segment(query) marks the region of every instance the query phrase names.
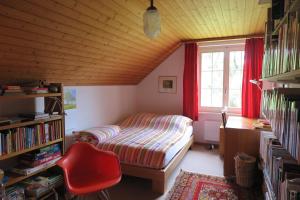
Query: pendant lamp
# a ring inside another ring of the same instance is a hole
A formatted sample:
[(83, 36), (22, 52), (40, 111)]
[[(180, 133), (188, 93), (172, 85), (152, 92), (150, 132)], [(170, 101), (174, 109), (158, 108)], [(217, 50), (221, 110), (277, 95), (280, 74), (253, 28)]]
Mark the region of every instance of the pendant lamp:
[(152, 39), (156, 38), (160, 33), (160, 16), (158, 11), (156, 7), (153, 6), (153, 0), (150, 0), (151, 5), (147, 9), (144, 14), (143, 21), (144, 19), (144, 31), (145, 35)]

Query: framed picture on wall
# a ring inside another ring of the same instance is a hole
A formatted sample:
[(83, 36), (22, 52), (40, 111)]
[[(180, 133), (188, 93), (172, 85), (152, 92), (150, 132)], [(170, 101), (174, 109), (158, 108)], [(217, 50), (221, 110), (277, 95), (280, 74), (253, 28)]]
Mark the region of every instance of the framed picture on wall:
[(158, 80), (159, 86), (159, 92), (164, 93), (176, 93), (177, 91), (177, 77), (175, 76), (159, 76), (159, 82)]
[(64, 108), (65, 110), (76, 109), (77, 105), (76, 89), (74, 88), (65, 88), (64, 95)]

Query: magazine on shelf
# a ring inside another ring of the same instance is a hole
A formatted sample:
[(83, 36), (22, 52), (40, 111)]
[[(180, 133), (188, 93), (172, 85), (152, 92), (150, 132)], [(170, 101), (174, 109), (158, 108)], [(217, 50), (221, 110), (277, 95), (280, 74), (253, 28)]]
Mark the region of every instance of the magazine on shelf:
[(45, 168), (49, 167), (54, 164), (62, 157), (57, 157), (59, 158), (56, 158), (52, 160), (38, 166), (31, 168), (28, 167), (23, 165), (12, 168), (11, 171), (18, 174), (23, 175), (29, 175), (39, 171)]

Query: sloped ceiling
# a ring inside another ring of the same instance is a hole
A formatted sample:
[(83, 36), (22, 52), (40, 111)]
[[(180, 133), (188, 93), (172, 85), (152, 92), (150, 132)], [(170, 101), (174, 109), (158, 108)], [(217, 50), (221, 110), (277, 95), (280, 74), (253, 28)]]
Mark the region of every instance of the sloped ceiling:
[(264, 26), (266, 19), (266, 12), (268, 5), (258, 5), (257, 0), (155, 0), (155, 6), (160, 10), (162, 25), (162, 32), (158, 39), (152, 40), (143, 35), (142, 17), (145, 10), (149, 5), (149, 0), (0, 0), (0, 80), (37, 79), (44, 79), (53, 82), (62, 82), (68, 85), (78, 84), (83, 85), (97, 84), (101, 85), (110, 84), (137, 84), (156, 67), (185, 40), (243, 35), (259, 34), (264, 32)]

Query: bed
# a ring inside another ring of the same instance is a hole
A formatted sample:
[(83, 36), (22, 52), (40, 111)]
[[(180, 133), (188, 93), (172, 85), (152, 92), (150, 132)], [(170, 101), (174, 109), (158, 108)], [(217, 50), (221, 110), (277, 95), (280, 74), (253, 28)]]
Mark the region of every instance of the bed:
[(152, 188), (154, 192), (164, 193), (166, 186), (166, 182), (171, 173), (181, 160), (193, 143), (193, 135), (192, 120), (186, 117), (178, 115), (160, 115), (149, 113), (140, 113), (131, 116), (126, 119), (117, 126), (110, 126), (98, 127), (79, 132), (76, 137), (80, 141), (87, 141), (92, 143), (101, 149), (115, 152), (119, 157), (121, 164), (123, 174), (144, 178), (152, 180)]

